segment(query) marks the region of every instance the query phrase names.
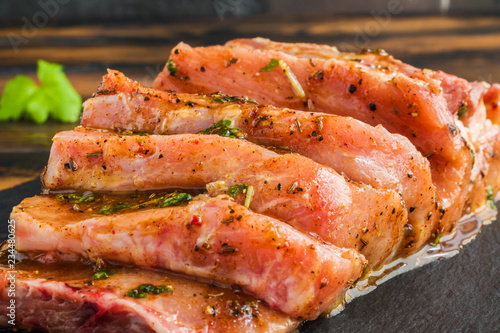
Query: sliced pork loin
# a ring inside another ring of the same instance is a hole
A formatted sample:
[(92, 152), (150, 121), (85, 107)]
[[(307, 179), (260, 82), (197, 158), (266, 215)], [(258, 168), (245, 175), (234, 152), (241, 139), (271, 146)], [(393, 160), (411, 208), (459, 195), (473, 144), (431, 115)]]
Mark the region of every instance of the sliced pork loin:
[(261, 105), (245, 99), (219, 94), (206, 96), (165, 92), (143, 87), (116, 71), (108, 71), (96, 95), (85, 102), (81, 123), (85, 127), (163, 134), (197, 133), (223, 120), (231, 120), (233, 126), (241, 131), (247, 140), (264, 145), (284, 147), (330, 167), (354, 181), (372, 185), (377, 188), (389, 188), (401, 193), (409, 211), (405, 242), (402, 248), (403, 255), (421, 248), (435, 230), (438, 216), (435, 203), (436, 192), (431, 177), (429, 163), (405, 137), (387, 132), (383, 127), (373, 127), (352, 118), (320, 113), (312, 113)]
[(500, 189), (500, 179), (498, 176), (500, 172), (500, 157), (498, 153), (500, 146), (500, 129), (499, 124), (495, 123), (495, 117), (491, 110), (494, 105), (495, 85), (490, 86), (485, 83), (476, 82), (471, 84), (472, 89), (467, 101), (468, 112), (455, 115), (457, 119), (457, 124), (463, 124), (461, 129), (464, 136), (471, 144), (475, 157), (475, 162), (473, 168), (467, 207), (468, 205), (469, 211), (474, 211), (484, 206), (487, 200), (491, 200), (494, 193), (497, 193)]
[[(303, 231), (313, 233), (340, 247), (356, 249), (366, 256), (371, 267), (375, 267), (394, 254), (402, 241), (407, 214), (399, 194), (391, 190), (379, 189), (346, 181), (343, 177), (331, 169), (302, 156), (294, 154), (280, 155), (244, 140), (228, 138), (215, 135), (124, 135), (80, 128), (73, 131), (61, 132), (54, 137), (48, 166), (42, 180), (46, 189), (54, 191), (66, 190), (117, 191), (156, 190), (168, 188), (204, 188), (208, 183), (212, 193), (224, 192), (229, 187), (245, 184), (252, 187), (254, 193), (248, 205), (253, 211), (277, 218)], [(242, 194), (235, 197), (242, 202), (246, 199)]]
[[(157, 208), (148, 207), (148, 201), (128, 199), (125, 204), (107, 196), (102, 204), (102, 198), (92, 197), (93, 203), (78, 203), (75, 209), (75, 199), (56, 198), (52, 196), (38, 196), (26, 199), (14, 209), (11, 218), (16, 221), (18, 251), (37, 253), (45, 252), (45, 256), (67, 259), (72, 256), (96, 261), (100, 258), (147, 268), (152, 267), (167, 269), (196, 277), (206, 278), (237, 285), (266, 302), (273, 308), (296, 318), (315, 319), (345, 292), (352, 283), (359, 278), (366, 262), (356, 251), (343, 249), (324, 243), (302, 233), (282, 222), (249, 211), (226, 196), (211, 198), (201, 195), (186, 205)], [(137, 207), (107, 216), (98, 214), (103, 210), (126, 205)], [(54, 212), (59, 218), (53, 220)]]
[[(114, 266), (108, 266), (115, 272), (106, 279), (93, 280), (93, 266), (76, 263), (42, 264), (24, 260), (16, 264), (17, 273), (12, 273), (5, 267), (0, 267), (0, 327), (12, 328), (9, 318), (11, 299), (15, 300), (15, 315), (16, 329), (41, 330), (46, 332), (69, 333), (98, 332), (114, 333), (123, 332), (137, 333), (154, 332), (160, 333), (175, 332), (193, 333), (206, 332), (289, 332), (298, 325), (298, 321), (271, 309), (264, 303), (247, 294), (198, 282), (169, 273)], [(141, 298), (128, 297), (128, 292), (144, 284), (167, 287), (169, 292), (154, 294), (149, 293)], [(15, 274), (15, 297), (9, 297), (10, 279)]]
[[(435, 72), (430, 75), (417, 72), (408, 77), (410, 69), (387, 58), (385, 53), (375, 51), (376, 57), (364, 54), (359, 57), (353, 54), (335, 56), (335, 50), (329, 50), (321, 45), (315, 52), (313, 44), (306, 47), (302, 45), (279, 47), (264, 39), (230, 41), (224, 46), (216, 46), (193, 48), (183, 43), (178, 44), (172, 51), (168, 64), (155, 80), (154, 87), (163, 90), (169, 89), (189, 93), (208, 93), (219, 91), (233, 95), (245, 95), (261, 103), (296, 109), (323, 112), (353, 117), (372, 125), (382, 124), (388, 131), (406, 136), (430, 162), (433, 181), (436, 187), (440, 212), (440, 230), (450, 231), (461, 216), (467, 199), (473, 159), (470, 147), (464, 141), (448, 105), (459, 105), (468, 87), (462, 87), (460, 92), (455, 92), (447, 85), (445, 90), (438, 79), (445, 75)], [(458, 80), (446, 77), (451, 83)], [(292, 83), (295, 75), (298, 84)]]

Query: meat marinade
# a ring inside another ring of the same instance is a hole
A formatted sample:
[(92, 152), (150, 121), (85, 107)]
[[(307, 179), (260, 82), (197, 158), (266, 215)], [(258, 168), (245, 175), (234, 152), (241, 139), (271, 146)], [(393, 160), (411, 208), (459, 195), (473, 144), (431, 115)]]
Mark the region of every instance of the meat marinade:
[(408, 217), (409, 225), (405, 233), (406, 238), (400, 252), (407, 254), (419, 250), (431, 236), (437, 226), (436, 195), (430, 172), (429, 163), (406, 138), (396, 134), (391, 134), (381, 127), (374, 127), (351, 118), (319, 113), (312, 113), (261, 105), (243, 98), (218, 94), (207, 95), (179, 94), (146, 88), (131, 80), (119, 72), (108, 70), (95, 96), (85, 101), (81, 124), (87, 127), (164, 134), (198, 133), (220, 121), (231, 121), (246, 139), (258, 144), (287, 148), (330, 167), (354, 181), (372, 185), (377, 188), (389, 188), (401, 193), (409, 212)]
[[(322, 112), (354, 117), (371, 125), (382, 124), (388, 131), (405, 135), (430, 162), (433, 181), (436, 187), (439, 206), (439, 230), (449, 232), (462, 215), (468, 195), (473, 159), (471, 149), (461, 136), (453, 114), (448, 109), (448, 105), (455, 105), (468, 88), (464, 87), (454, 97), (454, 92), (447, 88), (444, 94), (439, 78), (454, 82), (452, 78), (434, 72), (430, 76), (421, 71), (407, 76), (408, 68), (400, 64), (396, 66), (386, 53), (378, 50), (372, 52), (378, 57), (369, 56), (359, 57), (353, 54), (345, 55), (327, 47), (310, 44), (289, 45), (280, 43), (278, 47), (265, 39), (229, 41), (225, 46), (216, 46), (193, 48), (181, 42), (172, 50), (169, 62), (155, 80), (154, 87), (158, 89), (172, 89), (179, 92), (196, 93), (210, 93), (218, 90), (230, 95), (245, 95), (261, 103), (296, 109)], [(297, 92), (297, 84), (292, 84), (287, 71), (292, 72), (303, 90), (303, 94)], [(280, 66), (270, 71), (274, 60), (286, 65), (285, 73)]]
[[(333, 170), (302, 156), (291, 154), (280, 155), (244, 140), (211, 135), (184, 134), (167, 136), (163, 135), (127, 135), (79, 128), (73, 131), (61, 132), (54, 137), (48, 165), (43, 180), (45, 188), (52, 191), (70, 190), (111, 191), (157, 190), (168, 188), (204, 188), (208, 183), (214, 194), (227, 191), (227, 187), (244, 185), (252, 187), (254, 193), (249, 203), (250, 210), (271, 216), (288, 223), (300, 230), (316, 234), (325, 240), (343, 248), (352, 248), (358, 250), (368, 259), (370, 267), (375, 267), (391, 257), (401, 244), (407, 219), (406, 210), (399, 194), (391, 190), (379, 189), (347, 181)], [(244, 196), (240, 195), (236, 198), (243, 202)]]
[[(108, 266), (114, 273), (106, 279), (93, 279), (94, 272), (92, 266), (75, 263), (62, 262), (53, 264), (45, 264), (23, 260), (17, 264), (15, 304), (16, 328), (29, 330), (36, 329), (48, 332), (101, 332), (118, 333), (125, 332), (136, 333), (155, 332), (159, 333), (176, 332), (192, 333), (207, 332), (269, 332), (286, 333), (298, 326), (299, 321), (271, 309), (263, 302), (247, 294), (199, 282), (164, 272), (138, 269), (129, 267)], [(12, 298), (8, 295), (10, 274), (6, 266), (0, 266), (0, 327), (11, 327), (8, 307)], [(148, 293), (140, 298), (127, 296), (129, 291), (137, 288), (142, 285), (165, 286), (168, 291), (157, 294)]]
[[(38, 259), (43, 251), (48, 257), (66, 259), (73, 256), (94, 261), (105, 259), (145, 268), (156, 267), (183, 273), (191, 276), (212, 279), (235, 285), (265, 301), (272, 307), (294, 317), (313, 320), (335, 302), (360, 275), (366, 262), (356, 251), (343, 249), (316, 240), (277, 220), (251, 212), (226, 196), (211, 198), (202, 195), (195, 198), (185, 205), (160, 208), (150, 208), (147, 201), (128, 200), (126, 204), (118, 202), (113, 205), (116, 209), (125, 205), (134, 207), (107, 216), (102, 213), (100, 199), (110, 202), (109, 198), (93, 198), (94, 204), (75, 203), (79, 200), (39, 196), (25, 199), (20, 205), (15, 207), (11, 215), (16, 224), (16, 245), (18, 251), (35, 253)], [(108, 205), (103, 212), (114, 209)], [(154, 203), (162, 205), (158, 198)], [(54, 212), (59, 217), (53, 220)]]

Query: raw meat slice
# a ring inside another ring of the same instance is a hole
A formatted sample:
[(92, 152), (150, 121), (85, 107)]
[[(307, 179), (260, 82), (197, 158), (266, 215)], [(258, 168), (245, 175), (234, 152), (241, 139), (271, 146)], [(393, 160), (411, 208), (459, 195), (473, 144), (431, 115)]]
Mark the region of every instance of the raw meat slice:
[[(249, 205), (253, 211), (271, 216), (288, 223), (300, 230), (316, 234), (325, 240), (343, 248), (353, 248), (365, 255), (371, 267), (375, 267), (394, 254), (403, 239), (403, 227), (407, 220), (407, 213), (399, 194), (391, 190), (379, 189), (347, 181), (332, 169), (319, 164), (305, 157), (294, 154), (280, 155), (244, 140), (221, 137), (217, 135), (202, 135), (188, 134), (167, 136), (163, 135), (125, 135), (79, 128), (73, 131), (61, 132), (54, 137), (48, 166), (42, 180), (46, 189), (54, 191), (68, 190), (117, 191), (156, 190), (168, 188), (202, 188), (211, 183), (216, 183), (209, 188), (218, 188), (222, 184), (222, 193), (229, 187), (244, 184), (253, 187), (254, 193)], [(236, 198), (243, 203), (244, 195)]]
[[(12, 273), (4, 266), (0, 268), (0, 327), (12, 328), (8, 316), (11, 299), (15, 301), (16, 329), (40, 329), (47, 332), (68, 333), (99, 332), (115, 333), (122, 332), (138, 333), (151, 332), (163, 333), (172, 332), (195, 333), (206, 332), (289, 332), (299, 325), (298, 321), (271, 309), (263, 302), (243, 293), (199, 282), (168, 273), (115, 266), (108, 266), (116, 272), (106, 279), (92, 280), (93, 270), (91, 266), (78, 263), (43, 264), (23, 260), (16, 265), (15, 282), (15, 298), (9, 297), (10, 279)], [(143, 284), (172, 286), (172, 293), (148, 294), (142, 298), (127, 297), (127, 292)]]
[[(365, 264), (364, 259), (352, 250), (341, 249), (316, 240), (277, 220), (251, 212), (236, 203), (228, 197), (209, 198), (203, 195), (195, 198), (188, 205), (159, 208), (130, 209), (108, 216), (102, 215), (101, 198), (94, 197), (94, 204), (78, 203), (74, 209), (75, 199), (58, 199), (51, 196), (38, 196), (26, 199), (14, 209), (11, 218), (16, 221), (17, 237), (16, 244), (18, 251), (39, 253), (44, 251), (50, 256), (67, 258), (74, 255), (80, 258), (96, 261), (100, 258), (145, 268), (154, 267), (166, 269), (196, 277), (206, 278), (237, 285), (268, 303), (271, 307), (294, 317), (314, 319), (335, 302), (360, 275)], [(107, 210), (109, 206), (122, 207), (126, 204), (106, 196), (104, 203)], [(129, 199), (126, 205), (147, 206), (143, 201)], [(53, 221), (54, 212), (59, 217)]]
[[(239, 40), (226, 46), (216, 46), (193, 48), (181, 42), (172, 51), (168, 65), (157, 77), (154, 84), (155, 89), (169, 89), (189, 93), (210, 93), (218, 90), (231, 95), (247, 96), (262, 103), (302, 110), (308, 110), (350, 116), (373, 125), (382, 124), (388, 131), (406, 136), (430, 162), (433, 180), (436, 187), (440, 213), (440, 231), (449, 232), (461, 216), (467, 199), (473, 159), (470, 147), (464, 142), (452, 113), (448, 109), (448, 104), (457, 105), (455, 96), (463, 96), (448, 89), (448, 99), (444, 94), (439, 80), (423, 74), (410, 77), (401, 70), (394, 71), (365, 65), (356, 59), (349, 59), (319, 57), (313, 58), (298, 57), (288, 49), (281, 51), (265, 46), (257, 46), (251, 41), (245, 44)], [(281, 67), (268, 71), (273, 65), (272, 59), (281, 60), (286, 66), (286, 71), (292, 72), (304, 91), (303, 95), (297, 92), (296, 86), (283, 71)], [(315, 55), (309, 48), (304, 53)]]
[(401, 193), (409, 212), (408, 216), (409, 224), (402, 250), (403, 254), (414, 252), (422, 247), (437, 227), (436, 194), (430, 172), (429, 163), (404, 136), (389, 133), (382, 127), (373, 127), (351, 118), (319, 113), (311, 113), (260, 105), (244, 99), (220, 94), (205, 96), (165, 92), (143, 87), (116, 71), (108, 70), (95, 96), (85, 102), (81, 125), (86, 127), (163, 134), (197, 133), (223, 120), (231, 120), (234, 127), (242, 131), (246, 139), (258, 144), (281, 147), (294, 151), (330, 167), (354, 181), (369, 184), (377, 188), (389, 188)]

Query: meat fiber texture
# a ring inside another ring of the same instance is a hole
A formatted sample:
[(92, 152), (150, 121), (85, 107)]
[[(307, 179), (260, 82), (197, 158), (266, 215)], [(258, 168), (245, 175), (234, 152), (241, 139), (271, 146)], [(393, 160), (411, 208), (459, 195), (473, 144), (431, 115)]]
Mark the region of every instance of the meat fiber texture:
[[(446, 233), (453, 229), (457, 221), (463, 214), (480, 209), (486, 204), (489, 186), (498, 192), (498, 181), (495, 177), (498, 172), (500, 162), (496, 153), (491, 153), (500, 142), (498, 125), (494, 125), (499, 92), (496, 84), (473, 83), (440, 71), (422, 70), (403, 63), (381, 50), (369, 50), (359, 53), (344, 53), (326, 45), (277, 43), (266, 39), (256, 38), (230, 41), (226, 45), (193, 48), (183, 43), (178, 44), (170, 53), (170, 69), (175, 65), (175, 72), (166, 67), (155, 80), (154, 87), (163, 90), (169, 89), (187, 93), (208, 93), (219, 91), (232, 95), (247, 96), (261, 103), (296, 109), (350, 116), (373, 125), (381, 124), (390, 132), (405, 135), (429, 161), (438, 204), (439, 216), (438, 230)], [(279, 66), (269, 72), (261, 70), (272, 63), (271, 59), (280, 59), (288, 66), (305, 92), (305, 96), (298, 95), (287, 76)], [(484, 107), (483, 98), (489, 102)]]
[[(93, 266), (74, 263), (44, 264), (24, 260), (17, 264), (15, 299), (8, 295), (9, 278), (10, 274), (6, 267), (0, 267), (0, 326), (9, 327), (8, 307), (13, 298), (16, 302), (16, 324), (18, 329), (41, 330), (48, 332), (105, 332), (109, 333), (120, 332), (140, 333), (151, 332), (165, 333), (170, 332), (196, 333), (223, 332), (289, 332), (298, 325), (298, 321), (278, 312), (272, 310), (265, 304), (252, 296), (163, 272), (115, 266), (111, 267), (115, 273), (104, 280), (92, 280)], [(149, 294), (143, 298), (128, 297), (126, 293), (142, 284), (164, 285), (172, 287), (173, 293)]]
[(382, 126), (374, 127), (351, 118), (322, 113), (312, 113), (261, 105), (244, 98), (236, 98), (220, 94), (200, 95), (165, 92), (143, 87), (116, 71), (108, 70), (95, 96), (85, 101), (81, 124), (85, 127), (165, 134), (198, 133), (220, 121), (230, 120), (233, 126), (242, 132), (245, 139), (261, 145), (280, 147), (291, 150), (332, 168), (353, 181), (368, 184), (376, 188), (391, 189), (401, 194), (409, 211), (408, 218), (409, 225), (405, 233), (405, 239), (400, 251), (403, 255), (419, 250), (437, 229), (438, 214), (436, 203), (436, 192), (432, 180), (429, 163), (405, 137), (387, 132)]
[[(279, 219), (305, 232), (312, 233), (337, 246), (358, 250), (365, 256), (371, 267), (376, 267), (392, 257), (402, 242), (407, 213), (399, 194), (391, 190), (379, 189), (347, 181), (332, 169), (297, 154), (278, 154), (246, 141), (213, 135), (185, 134), (167, 136), (163, 135), (126, 135), (80, 128), (73, 131), (61, 132), (54, 137), (48, 165), (43, 180), (45, 188), (50, 191), (72, 190), (101, 192), (111, 191), (159, 190), (169, 188), (203, 188), (208, 184), (214, 189), (241, 184), (252, 186), (254, 193), (248, 207), (253, 211)], [(240, 195), (238, 199), (241, 203), (245, 198)]]
[[(99, 216), (99, 209), (83, 210), (74, 210), (71, 200), (58, 199), (51, 196), (38, 196), (26, 199), (14, 209), (10, 219), (15, 220), (17, 232), (17, 250), (25, 253), (34, 252), (39, 257), (41, 251), (51, 258), (66, 259), (72, 255), (94, 261), (101, 259), (119, 262), (145, 268), (161, 268), (195, 277), (217, 280), (230, 285), (235, 285), (265, 301), (272, 308), (296, 318), (315, 319), (345, 292), (355, 280), (359, 278), (366, 262), (356, 251), (343, 249), (321, 242), (298, 231), (284, 223), (249, 211), (226, 196), (211, 198), (202, 195), (194, 199), (187, 205), (161, 208), (137, 209), (127, 212)], [(56, 211), (58, 219), (52, 219)]]

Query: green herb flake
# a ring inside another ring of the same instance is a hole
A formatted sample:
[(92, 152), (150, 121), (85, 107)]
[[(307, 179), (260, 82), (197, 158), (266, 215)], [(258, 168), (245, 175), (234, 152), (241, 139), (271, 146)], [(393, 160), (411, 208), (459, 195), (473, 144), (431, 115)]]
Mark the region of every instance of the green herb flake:
[(438, 245), (439, 242), (444, 232), (442, 229), (437, 231), (436, 236), (433, 242), (433, 245)]
[(161, 203), (159, 207), (162, 208), (171, 206), (178, 205), (181, 203), (188, 202), (192, 199), (191, 195), (187, 193), (181, 193), (175, 192)]
[(260, 69), (260, 72), (270, 72), (276, 68), (279, 64), (280, 59), (272, 58), (268, 64)]
[(210, 97), (216, 97), (212, 99), (212, 100), (216, 102), (224, 103), (231, 102), (250, 102), (257, 103), (255, 99), (249, 99), (248, 97), (244, 96), (233, 96), (225, 94), (219, 93), (214, 93), (212, 94), (208, 94), (205, 96)]
[(126, 295), (133, 298), (144, 298), (149, 294), (157, 295), (163, 293), (167, 293), (172, 294), (173, 292), (173, 288), (171, 285), (165, 286), (167, 285), (161, 285), (157, 286), (150, 284), (142, 284), (137, 287), (137, 288), (129, 290)]
[(244, 194), (247, 192), (248, 186), (247, 184), (236, 184), (231, 186), (230, 186), (227, 191), (227, 194), (232, 197), (236, 197), (240, 191), (243, 195)]
[(486, 198), (488, 203), (490, 207), (491, 208), (496, 209), (496, 206), (494, 200), (494, 190), (492, 186), (488, 186), (486, 189)]
[(461, 119), (465, 114), (468, 110), (468, 106), (463, 106), (458, 110), (457, 114), (459, 119)]
[(68, 194), (58, 194), (56, 195), (56, 199), (63, 200), (69, 200), (73, 203), (89, 203), (94, 201), (96, 197), (92, 194), (87, 195), (83, 196), (80, 196), (76, 194), (70, 194), (72, 193)]
[(107, 265), (101, 258), (97, 258), (96, 263), (96, 265), (94, 273), (92, 277), (93, 280), (99, 280), (106, 279), (110, 276), (116, 273), (116, 271), (109, 268), (105, 266)]
[(167, 63), (167, 69), (169, 73), (171, 76), (175, 76), (177, 72), (177, 68), (176, 65), (172, 59), (169, 59)]
[(236, 128), (231, 127), (233, 121), (224, 119), (226, 120), (221, 120), (213, 125), (199, 132), (199, 134), (212, 135), (218, 135), (223, 137), (227, 137), (235, 139), (239, 139), (244, 138), (242, 131)]

